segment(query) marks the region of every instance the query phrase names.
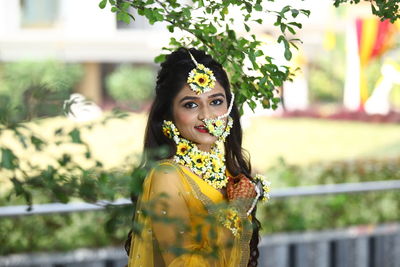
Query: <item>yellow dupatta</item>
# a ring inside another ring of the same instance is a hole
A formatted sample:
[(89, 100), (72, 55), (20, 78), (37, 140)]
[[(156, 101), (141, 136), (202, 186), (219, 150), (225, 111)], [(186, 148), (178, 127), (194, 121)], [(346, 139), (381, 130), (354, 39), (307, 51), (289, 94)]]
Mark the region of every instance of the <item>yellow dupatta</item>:
[[(143, 191), (138, 201), (134, 223), (139, 233), (132, 236), (128, 267), (198, 267), (228, 267), (247, 266), (249, 257), (249, 243), (252, 231), (247, 227), (242, 227), (239, 235), (235, 236), (226, 228), (215, 220), (219, 210), (218, 206), (226, 204), (224, 197), (221, 193), (199, 177), (187, 169), (168, 160), (161, 162), (150, 171), (143, 184)], [(243, 221), (248, 220), (247, 216), (241, 215)]]

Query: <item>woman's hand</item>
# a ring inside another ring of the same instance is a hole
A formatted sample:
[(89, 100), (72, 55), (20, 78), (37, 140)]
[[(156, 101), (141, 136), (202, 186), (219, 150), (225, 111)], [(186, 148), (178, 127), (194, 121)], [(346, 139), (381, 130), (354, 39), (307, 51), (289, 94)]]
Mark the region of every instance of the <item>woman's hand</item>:
[(257, 195), (255, 188), (255, 184), (251, 182), (251, 180), (244, 175), (240, 174), (235, 177), (229, 177), (227, 187), (227, 197), (230, 202), (238, 202), (245, 211), (248, 211), (251, 207), (252, 203), (254, 199)]

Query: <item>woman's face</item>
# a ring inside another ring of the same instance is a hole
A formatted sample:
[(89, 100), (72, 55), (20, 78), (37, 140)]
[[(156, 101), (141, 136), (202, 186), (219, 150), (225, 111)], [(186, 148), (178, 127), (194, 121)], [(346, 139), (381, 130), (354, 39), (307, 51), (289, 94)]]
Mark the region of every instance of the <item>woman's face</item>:
[(227, 112), (228, 106), (225, 92), (222, 86), (217, 81), (215, 87), (209, 92), (198, 95), (190, 89), (189, 85), (187, 84), (182, 88), (173, 101), (173, 119), (176, 126), (183, 137), (195, 143), (202, 151), (210, 151), (212, 145), (216, 142), (217, 138), (209, 133), (208, 132), (202, 120), (208, 118), (214, 118)]

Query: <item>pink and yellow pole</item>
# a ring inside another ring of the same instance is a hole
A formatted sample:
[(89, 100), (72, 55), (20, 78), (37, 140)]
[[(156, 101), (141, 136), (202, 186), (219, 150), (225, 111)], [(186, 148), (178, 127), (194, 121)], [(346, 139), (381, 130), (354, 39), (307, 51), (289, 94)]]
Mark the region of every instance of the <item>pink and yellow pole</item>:
[(367, 79), (365, 72), (368, 65), (371, 60), (382, 55), (392, 44), (393, 34), (394, 30), (394, 26), (387, 20), (381, 22), (378, 18), (372, 17), (367, 18), (360, 18), (356, 20), (356, 24), (359, 56), (360, 60), (360, 109), (363, 110), (365, 103), (369, 96), (368, 94)]

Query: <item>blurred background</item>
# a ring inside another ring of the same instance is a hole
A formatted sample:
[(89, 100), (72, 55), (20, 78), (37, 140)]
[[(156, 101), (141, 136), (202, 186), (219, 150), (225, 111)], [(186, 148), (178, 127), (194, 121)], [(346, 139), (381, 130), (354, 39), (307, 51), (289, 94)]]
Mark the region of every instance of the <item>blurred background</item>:
[[(266, 174), (273, 184), (272, 201), (258, 209), (262, 230), (260, 266), (400, 266), (400, 195), (398, 190), (390, 190), (368, 189), (361, 183), (381, 181), (393, 182), (400, 179), (400, 24), (381, 21), (372, 15), (369, 3), (334, 8), (331, 1), (312, 0), (304, 2), (280, 1), (269, 4), (274, 9), (290, 4), (312, 11), (310, 17), (298, 20), (304, 25), (296, 36), (303, 41), (289, 63), (283, 58), (283, 48), (274, 41), (278, 35), (272, 21), (252, 27), (252, 32), (264, 43), (262, 49), (281, 63), (298, 69), (292, 82), (285, 82), (280, 91), (282, 101), (277, 110), (267, 110), (257, 107), (254, 112), (246, 107), (242, 120), (244, 131), (244, 146), (250, 154), (254, 172)], [(128, 169), (136, 163), (141, 152), (147, 115), (151, 104), (158, 67), (153, 60), (169, 42), (171, 35), (162, 23), (151, 25), (139, 15), (131, 25), (117, 20), (115, 14), (98, 8), (99, 0), (1, 0), (0, 5), (0, 110), (3, 121), (26, 121), (44, 139), (51, 143), (52, 133), (61, 127), (72, 129), (101, 119), (115, 109), (128, 112), (124, 119), (114, 119), (83, 129), (80, 136), (90, 148), (92, 160), (79, 157), (82, 148), (75, 144), (64, 147), (50, 146), (42, 150), (25, 150), (11, 132), (0, 131), (0, 142), (18, 155), (21, 165), (38, 164), (42, 166), (52, 165), (54, 156), (69, 151), (83, 165), (91, 166), (93, 159), (102, 163), (102, 168), (109, 170)], [(112, 212), (88, 211), (62, 214), (56, 212), (48, 215), (16, 216), (0, 216), (0, 266), (123, 266), (125, 260), (122, 245), (130, 227), (130, 215), (115, 219)], [(12, 185), (10, 173), (3, 164), (0, 174), (0, 206), (24, 205), (24, 200), (10, 192)], [(322, 195), (317, 192), (301, 197), (307, 185), (358, 183), (343, 193), (333, 194), (328, 190)], [(64, 101), (69, 99), (71, 112), (64, 114)], [(38, 203), (53, 202), (37, 194)], [(78, 252), (85, 256), (72, 265)], [(283, 191), (294, 186), (297, 190)]]

